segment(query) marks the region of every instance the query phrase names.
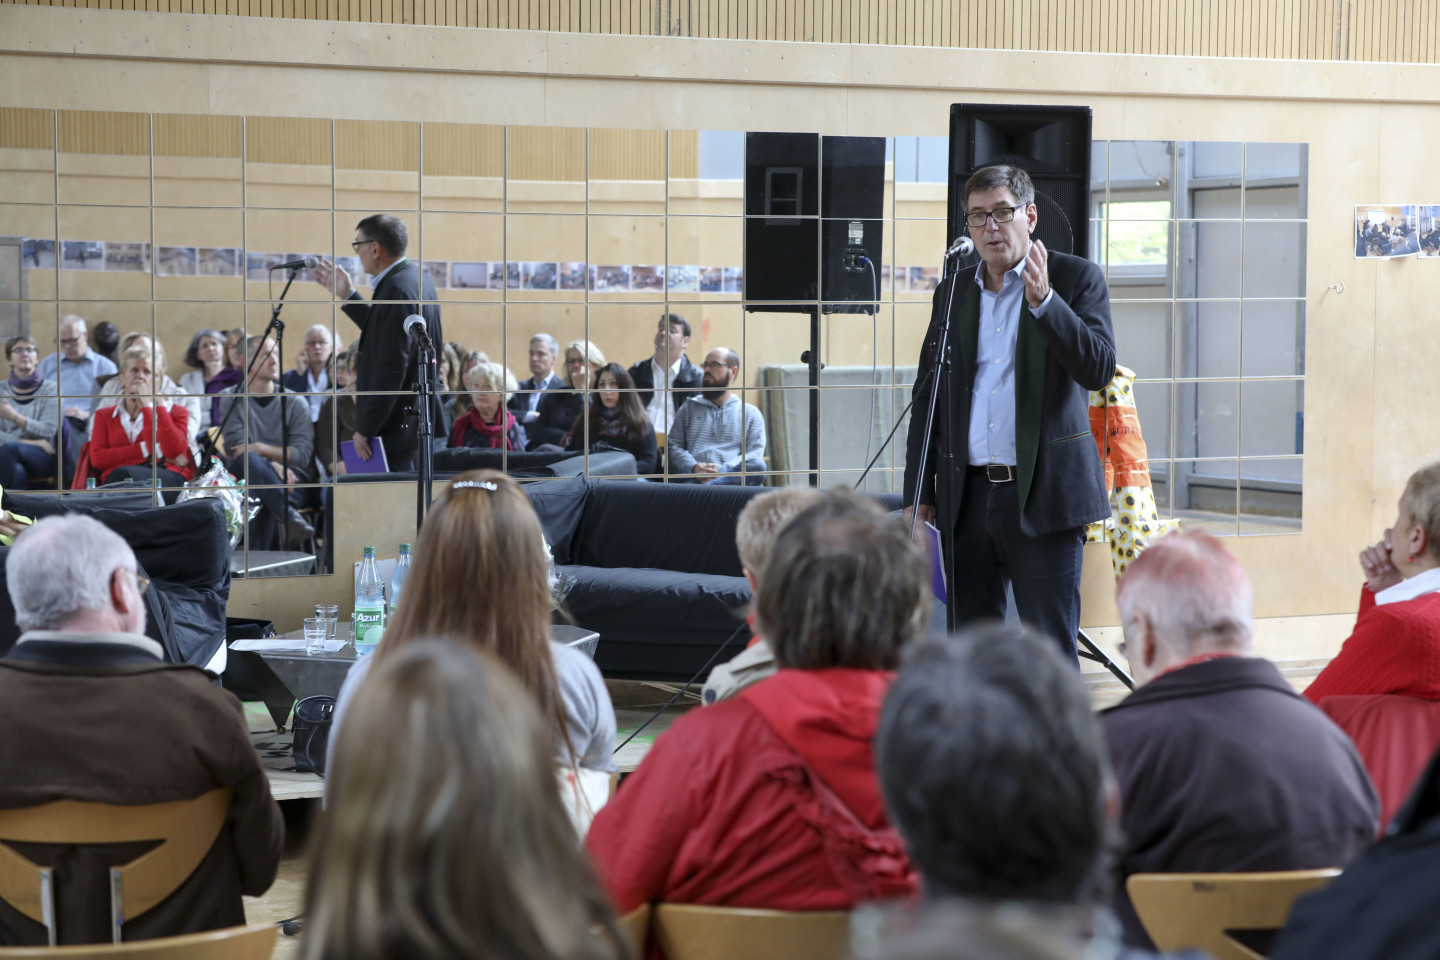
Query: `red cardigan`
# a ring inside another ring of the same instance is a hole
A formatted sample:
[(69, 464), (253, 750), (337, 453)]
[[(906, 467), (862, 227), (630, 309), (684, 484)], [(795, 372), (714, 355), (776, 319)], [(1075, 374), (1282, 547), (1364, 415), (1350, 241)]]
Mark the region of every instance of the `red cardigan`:
[(919, 885), (898, 833), (889, 827), (874, 770), (872, 743), (883, 698), (893, 676), (885, 672), (838, 669), (821, 671), (783, 670), (731, 699), (689, 711), (659, 738), (641, 765), (597, 816), (585, 841), (606, 887), (620, 913), (650, 901), (742, 906), (798, 911), (845, 910), (860, 902), (914, 895)]
[[(194, 464), (189, 455), (188, 416), (183, 406), (176, 404), (168, 408), (159, 405), (142, 407), (142, 430), (138, 441), (130, 442), (119, 420), (119, 403), (103, 408), (94, 414), (89, 445), (89, 459), (92, 466), (101, 472), (102, 483), (114, 468), (151, 464), (152, 443), (158, 442), (160, 459), (186, 458), (186, 468), (176, 471), (188, 480), (194, 477)], [(160, 467), (173, 469), (162, 462)]]
[(1375, 605), (1375, 594), (1363, 587), (1355, 629), (1335, 657), (1303, 693), (1306, 698), (1318, 704), (1322, 698), (1333, 695), (1398, 694), (1440, 701), (1440, 593), (1425, 594), (1410, 600), (1381, 605)]

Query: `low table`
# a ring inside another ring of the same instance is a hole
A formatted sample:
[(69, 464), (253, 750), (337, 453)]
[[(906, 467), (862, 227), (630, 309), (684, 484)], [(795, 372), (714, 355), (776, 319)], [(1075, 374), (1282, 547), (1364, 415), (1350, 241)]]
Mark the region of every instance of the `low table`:
[[(229, 655), (252, 658), (264, 666), (253, 670), (264, 702), (276, 726), (277, 733), (283, 733), (295, 702), (310, 696), (337, 696), (351, 667), (357, 659), (355, 648), (349, 644), (337, 651), (306, 655), (302, 650), (249, 651), (230, 648)], [(580, 627), (553, 625), (552, 640), (582, 649), (593, 659), (600, 634)], [(303, 630), (280, 635), (278, 639), (303, 641)], [(337, 635), (350, 636), (350, 629), (348, 621), (337, 628)]]

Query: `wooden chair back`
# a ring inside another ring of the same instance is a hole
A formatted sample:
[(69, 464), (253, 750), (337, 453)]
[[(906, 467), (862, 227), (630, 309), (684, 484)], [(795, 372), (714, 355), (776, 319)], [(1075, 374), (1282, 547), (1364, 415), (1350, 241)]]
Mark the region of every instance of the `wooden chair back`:
[(668, 904), (658, 904), (653, 915), (652, 930), (668, 960), (731, 960), (740, 956), (750, 960), (840, 960), (849, 954), (849, 912), (794, 912), (760, 909)]
[(619, 926), (627, 938), (636, 957), (643, 958), (646, 953), (652, 916), (652, 905), (644, 904), (619, 917)]
[(157, 905), (177, 889), (196, 869), (213, 845), (223, 825), (230, 805), (231, 791), (222, 787), (190, 800), (149, 805), (127, 806), (64, 800), (27, 808), (0, 810), (0, 898), (31, 919), (47, 925), (53, 947), (56, 928), (54, 913), (52, 870), (29, 861), (7, 844), (11, 842), (73, 844), (77, 845), (160, 840), (159, 844), (128, 864), (110, 870), (114, 943), (120, 943), (120, 925)]
[(262, 923), (193, 934), (126, 943), (53, 947), (0, 948), (0, 960), (269, 960), (274, 949), (277, 929), (274, 924)]
[(1296, 898), (1322, 888), (1341, 871), (1332, 869), (1298, 871), (1215, 874), (1135, 874), (1126, 879), (1126, 889), (1141, 922), (1160, 952), (1196, 949), (1206, 952), (1215, 960), (1264, 960), (1263, 955), (1234, 939), (1228, 931), (1249, 930), (1275, 930), (1284, 926)]

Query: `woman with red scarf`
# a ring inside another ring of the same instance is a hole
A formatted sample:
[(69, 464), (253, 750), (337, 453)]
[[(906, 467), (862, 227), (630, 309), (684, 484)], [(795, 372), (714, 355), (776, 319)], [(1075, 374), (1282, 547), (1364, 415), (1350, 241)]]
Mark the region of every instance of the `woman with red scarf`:
[(914, 895), (918, 882), (898, 833), (889, 824), (876, 778), (872, 745), (880, 711), (902, 648), (923, 634), (930, 615), (925, 557), (872, 501), (841, 489), (827, 494), (781, 529), (762, 570), (756, 599), (757, 627), (773, 647), (780, 671), (729, 699), (685, 714), (657, 741), (639, 768), (597, 815), (586, 841), (603, 881), (620, 913), (651, 901), (806, 911), (847, 910), (859, 903)]
[(466, 414), (456, 419), (450, 435), (450, 448), (502, 449), (523, 452), (526, 444), (525, 432), (505, 406), (506, 399), (519, 388), (513, 375), (501, 365), (488, 361), (475, 364), (464, 375), (464, 384), (470, 392), (473, 406)]
[[(91, 467), (100, 471), (102, 484), (133, 478), (149, 483), (154, 477), (166, 488), (179, 488), (196, 474), (189, 447), (188, 414), (184, 406), (167, 396), (156, 396), (152, 368), (152, 351), (145, 346), (132, 346), (121, 356), (120, 373), (121, 397), (117, 404), (99, 409), (93, 417), (89, 455)], [(166, 502), (173, 502), (173, 495), (166, 495)]]

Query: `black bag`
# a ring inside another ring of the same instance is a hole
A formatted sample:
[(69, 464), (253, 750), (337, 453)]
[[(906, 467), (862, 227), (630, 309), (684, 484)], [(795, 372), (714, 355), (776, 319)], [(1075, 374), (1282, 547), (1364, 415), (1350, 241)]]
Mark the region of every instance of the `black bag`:
[(296, 772), (309, 772), (324, 776), (327, 750), (336, 698), (321, 695), (308, 697), (297, 702), (292, 719), (292, 754)]

